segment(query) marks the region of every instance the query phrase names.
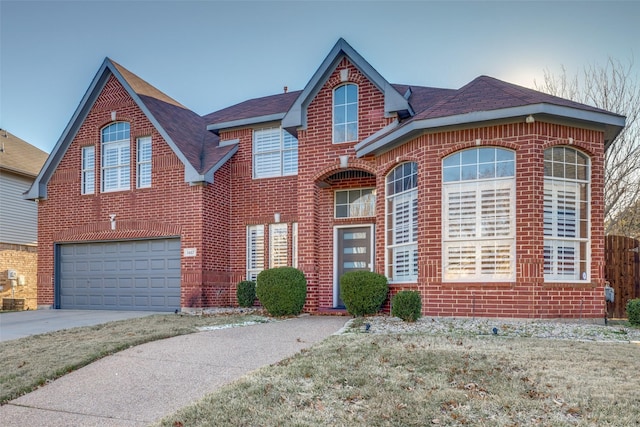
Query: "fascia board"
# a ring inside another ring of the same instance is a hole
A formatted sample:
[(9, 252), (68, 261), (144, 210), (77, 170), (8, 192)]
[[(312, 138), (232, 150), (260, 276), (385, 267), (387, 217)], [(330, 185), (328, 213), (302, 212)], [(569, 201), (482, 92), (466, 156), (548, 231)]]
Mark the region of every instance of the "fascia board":
[(137, 94), (128, 83), (117, 69), (116, 67), (109, 62), (110, 66), (109, 68), (118, 79), (128, 93), (132, 98), (138, 107), (142, 110), (145, 115), (164, 139), (185, 167), (185, 182), (191, 182), (188, 177), (196, 175), (200, 175), (197, 171), (180, 150), (166, 131), (160, 124)]
[(248, 126), (257, 124), (261, 123), (278, 121), (282, 120), (286, 113), (274, 113), (274, 114), (252, 117), (248, 118), (229, 121), (225, 122), (215, 123), (208, 125), (206, 129), (213, 132), (217, 134), (220, 130), (238, 127)]
[(366, 145), (364, 140), (356, 146), (357, 157), (381, 151), (386, 151), (403, 142), (414, 134), (426, 130), (438, 128), (499, 120), (538, 114), (543, 114), (556, 117), (594, 123), (603, 126), (610, 131), (614, 138), (623, 129), (625, 122), (625, 118), (617, 115), (579, 109), (542, 103), (516, 107), (486, 111), (474, 112), (457, 115), (419, 120), (414, 121), (393, 131), (371, 144)]
[(47, 199), (47, 185), (50, 178), (64, 156), (69, 146), (97, 98), (108, 80), (109, 74), (113, 67), (108, 67), (108, 61), (106, 58), (88, 88), (70, 120), (61, 135), (31, 187), (24, 195), (24, 198), (30, 200), (43, 199)]
[(215, 172), (221, 168), (239, 149), (237, 144), (210, 169), (204, 174), (196, 174), (190, 175), (186, 177), (190, 183), (196, 183), (200, 182), (213, 183), (214, 181), (214, 176)]

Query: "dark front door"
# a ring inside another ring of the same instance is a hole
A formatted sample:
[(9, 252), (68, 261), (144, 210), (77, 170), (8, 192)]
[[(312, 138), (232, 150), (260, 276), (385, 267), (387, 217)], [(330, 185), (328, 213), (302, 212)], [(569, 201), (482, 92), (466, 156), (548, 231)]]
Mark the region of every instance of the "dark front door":
[(359, 227), (337, 228), (336, 272), (335, 297), (334, 299), (336, 308), (344, 308), (344, 304), (340, 296), (340, 284), (339, 280), (343, 274), (352, 271), (367, 270), (369, 271), (373, 269), (371, 245), (372, 241), (372, 227), (366, 226)]

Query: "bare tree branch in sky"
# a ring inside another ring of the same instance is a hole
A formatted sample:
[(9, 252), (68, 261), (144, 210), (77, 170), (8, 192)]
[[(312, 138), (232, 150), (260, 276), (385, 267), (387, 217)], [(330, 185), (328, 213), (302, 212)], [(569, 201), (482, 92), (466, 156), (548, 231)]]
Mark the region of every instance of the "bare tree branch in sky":
[(640, 237), (640, 86), (637, 74), (633, 74), (633, 58), (626, 63), (609, 57), (605, 65), (588, 65), (581, 72), (571, 76), (563, 66), (559, 74), (553, 74), (548, 69), (544, 71), (544, 81), (540, 84), (534, 81), (535, 89), (557, 96), (593, 106), (626, 116), (626, 126), (607, 150), (605, 160), (605, 233)]

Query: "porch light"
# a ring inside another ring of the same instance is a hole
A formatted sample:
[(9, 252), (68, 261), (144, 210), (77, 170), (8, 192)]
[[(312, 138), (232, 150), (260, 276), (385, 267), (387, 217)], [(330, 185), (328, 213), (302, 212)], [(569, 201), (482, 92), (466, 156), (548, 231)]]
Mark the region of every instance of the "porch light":
[(115, 230), (116, 228), (116, 222), (115, 217), (116, 219), (116, 214), (111, 214), (109, 215), (110, 219), (111, 230)]
[(344, 169), (348, 167), (348, 162), (349, 156), (347, 155), (342, 155), (339, 157), (340, 161), (340, 168), (342, 168)]

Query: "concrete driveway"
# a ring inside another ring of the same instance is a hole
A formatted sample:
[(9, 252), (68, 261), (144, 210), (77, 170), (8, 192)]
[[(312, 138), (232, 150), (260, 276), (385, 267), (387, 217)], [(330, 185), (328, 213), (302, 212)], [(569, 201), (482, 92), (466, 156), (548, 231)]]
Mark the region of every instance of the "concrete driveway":
[(92, 326), (113, 321), (147, 316), (159, 313), (143, 311), (78, 310), (45, 309), (40, 310), (0, 313), (0, 341), (6, 341), (43, 333), (82, 326)]

